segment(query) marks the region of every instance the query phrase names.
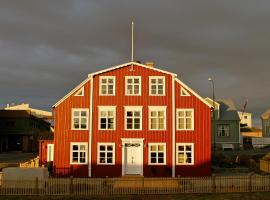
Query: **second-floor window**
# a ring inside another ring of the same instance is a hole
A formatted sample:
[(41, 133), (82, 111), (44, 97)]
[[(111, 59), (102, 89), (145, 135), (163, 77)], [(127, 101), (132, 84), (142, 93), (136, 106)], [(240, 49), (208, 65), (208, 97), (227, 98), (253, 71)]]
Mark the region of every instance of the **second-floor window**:
[(115, 95), (115, 77), (113, 76), (100, 76), (100, 90), (99, 94), (102, 96), (111, 96)]
[(116, 107), (114, 106), (99, 106), (99, 129), (102, 130), (115, 130), (116, 112), (115, 114)]
[(165, 77), (163, 76), (150, 76), (149, 79), (149, 95), (152, 96), (164, 96), (165, 94)]
[(126, 76), (125, 79), (125, 95), (130, 96), (136, 96), (141, 95), (141, 77), (139, 76)]
[(223, 125), (218, 125), (217, 135), (221, 137), (229, 137), (230, 133), (230, 126), (227, 124), (221, 124)]
[(125, 129), (128, 130), (142, 130), (142, 107), (140, 106), (128, 106), (126, 107), (125, 108)]
[(88, 109), (74, 109), (76, 108), (72, 109), (72, 129), (75, 130), (87, 130), (88, 128)]
[(192, 109), (177, 109), (176, 113), (177, 115), (177, 121), (176, 126), (177, 124), (177, 130), (193, 130), (194, 128), (194, 110)]
[(149, 106), (149, 130), (166, 130), (166, 107), (164, 106)]

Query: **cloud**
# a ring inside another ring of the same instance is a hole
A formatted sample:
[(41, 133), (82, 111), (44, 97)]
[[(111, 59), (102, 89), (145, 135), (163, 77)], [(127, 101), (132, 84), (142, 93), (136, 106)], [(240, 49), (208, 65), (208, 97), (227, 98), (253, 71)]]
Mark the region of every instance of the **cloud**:
[(131, 32), (131, 21), (135, 20), (135, 59), (143, 61), (153, 61), (163, 69), (177, 73), (182, 80), (188, 84), (203, 96), (211, 96), (211, 89), (207, 80), (210, 75), (214, 78), (216, 86), (216, 93), (218, 98), (230, 98), (235, 101), (237, 107), (241, 107), (246, 98), (249, 99), (247, 110), (254, 113), (257, 121), (260, 114), (269, 107), (269, 73), (270, 53), (269, 1), (256, 1), (244, 0), (234, 1), (230, 0), (226, 1), (207, 0), (203, 1), (152, 1), (129, 1), (125, 0), (113, 1), (88, 1), (84, 0), (70, 1), (14, 1), (0, 1), (0, 98), (0, 106), (12, 102), (26, 101), (38, 107), (49, 109), (51, 105), (64, 95), (90, 73), (108, 66), (124, 63), (130, 60)]

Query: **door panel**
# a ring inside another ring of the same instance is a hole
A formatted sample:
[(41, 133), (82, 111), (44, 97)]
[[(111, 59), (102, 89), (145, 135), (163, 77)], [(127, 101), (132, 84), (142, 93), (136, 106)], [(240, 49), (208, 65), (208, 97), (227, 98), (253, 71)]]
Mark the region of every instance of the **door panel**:
[(125, 146), (125, 174), (142, 174), (142, 148), (141, 144), (137, 143), (126, 143)]

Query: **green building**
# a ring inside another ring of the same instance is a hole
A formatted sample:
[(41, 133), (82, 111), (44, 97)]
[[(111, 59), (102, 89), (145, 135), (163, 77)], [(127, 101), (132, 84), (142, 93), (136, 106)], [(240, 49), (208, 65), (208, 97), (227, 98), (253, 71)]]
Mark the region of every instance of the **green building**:
[[(238, 113), (234, 104), (232, 100), (228, 99), (217, 99), (213, 105), (213, 103), (212, 99), (206, 97), (206, 101), (210, 103), (215, 109), (215, 119), (213, 119), (213, 112), (212, 115), (212, 146), (216, 148), (216, 149), (227, 150), (239, 149), (240, 147), (241, 136), (240, 133), (240, 119)], [(214, 131), (214, 127), (215, 129), (215, 134)]]

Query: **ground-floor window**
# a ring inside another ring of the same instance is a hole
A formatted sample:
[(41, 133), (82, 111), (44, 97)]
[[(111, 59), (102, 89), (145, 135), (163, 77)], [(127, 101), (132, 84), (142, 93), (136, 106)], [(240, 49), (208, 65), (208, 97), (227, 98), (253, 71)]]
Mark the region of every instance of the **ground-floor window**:
[(81, 142), (77, 142), (75, 143), (71, 143), (71, 153), (70, 157), (71, 162), (69, 163), (74, 164), (86, 164), (87, 162), (88, 143)]
[(103, 165), (114, 165), (115, 163), (115, 143), (98, 143), (98, 159), (97, 157), (98, 164)]
[(166, 164), (166, 144), (164, 143), (150, 143), (148, 144), (149, 148), (149, 165), (162, 165)]
[(192, 143), (177, 143), (176, 146), (176, 156), (177, 156), (176, 160), (176, 164), (181, 165), (190, 165), (194, 164), (194, 144)]

